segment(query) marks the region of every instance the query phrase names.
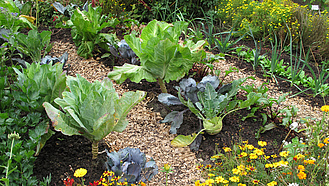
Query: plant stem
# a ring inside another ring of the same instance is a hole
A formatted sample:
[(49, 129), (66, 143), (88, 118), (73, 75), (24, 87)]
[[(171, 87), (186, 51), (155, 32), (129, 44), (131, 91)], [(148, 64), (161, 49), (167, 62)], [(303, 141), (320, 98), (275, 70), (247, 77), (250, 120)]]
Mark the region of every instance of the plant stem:
[(163, 79), (159, 78), (157, 80), (160, 86), (161, 92), (163, 93), (167, 93), (167, 90), (164, 82)]
[(92, 158), (93, 160), (97, 159), (98, 153), (98, 145), (99, 141), (92, 141), (92, 156), (93, 154)]

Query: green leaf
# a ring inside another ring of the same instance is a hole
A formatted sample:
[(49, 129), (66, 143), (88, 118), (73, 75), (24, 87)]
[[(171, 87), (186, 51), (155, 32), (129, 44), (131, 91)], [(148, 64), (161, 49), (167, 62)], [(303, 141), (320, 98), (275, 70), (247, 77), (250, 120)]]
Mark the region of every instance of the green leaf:
[(199, 133), (197, 134), (192, 134), (192, 136), (190, 135), (185, 136), (183, 135), (179, 135), (176, 137), (171, 141), (171, 145), (175, 147), (185, 147), (191, 144), (196, 138), (199, 134)]
[(48, 116), (51, 120), (52, 121), (52, 125), (56, 131), (61, 131), (63, 134), (71, 136), (72, 135), (81, 135), (77, 129), (70, 126), (69, 125), (67, 122), (68, 120), (67, 116), (60, 111), (54, 107), (49, 103), (48, 102), (44, 102), (43, 105), (46, 111)]
[(150, 82), (155, 82), (156, 80), (153, 76), (153, 75), (148, 72), (144, 67), (130, 64), (128, 64), (127, 63), (122, 66), (117, 67), (115, 66), (112, 71), (108, 73), (108, 78), (109, 78), (115, 81), (120, 84), (124, 82), (128, 78), (133, 82), (139, 83), (142, 79), (145, 79)]

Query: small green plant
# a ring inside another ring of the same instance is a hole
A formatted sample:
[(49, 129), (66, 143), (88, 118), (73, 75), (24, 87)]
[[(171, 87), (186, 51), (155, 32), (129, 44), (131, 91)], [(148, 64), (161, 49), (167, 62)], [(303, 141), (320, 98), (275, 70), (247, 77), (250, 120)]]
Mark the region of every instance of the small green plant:
[(100, 33), (101, 30), (106, 27), (111, 27), (115, 28), (115, 26), (120, 22), (115, 18), (109, 18), (106, 16), (101, 14), (101, 7), (92, 7), (92, 4), (88, 4), (88, 12), (84, 10), (82, 12), (78, 9), (75, 10), (69, 21), (67, 21), (68, 26), (72, 28), (71, 33), (73, 40), (78, 48), (77, 52), (79, 56), (81, 56), (87, 59), (91, 57), (94, 50), (96, 44), (105, 49), (109, 51), (107, 43), (112, 41), (113, 34)]
[(168, 174), (173, 172), (171, 166), (172, 165), (166, 164), (165, 163), (161, 171), (162, 173), (163, 171), (166, 175), (165, 174), (166, 180), (166, 186), (168, 185)]
[[(246, 34), (244, 34), (234, 41), (231, 41), (231, 37), (235, 34), (238, 32), (234, 32), (234, 28), (233, 26), (229, 32), (223, 32), (216, 34), (214, 34), (215, 37), (219, 35), (219, 39), (217, 38), (216, 37), (214, 41), (215, 43), (215, 47), (213, 47), (218, 49), (220, 53), (226, 53), (234, 50), (239, 47), (232, 47), (235, 45), (241, 40), (245, 37)], [(223, 35), (226, 35), (224, 40)]]
[(123, 82), (128, 78), (132, 81), (137, 83), (144, 79), (149, 82), (153, 82), (158, 81), (162, 92), (166, 94), (167, 90), (165, 84), (171, 80), (178, 80), (184, 77), (192, 67), (195, 62), (200, 61), (206, 53), (200, 49), (204, 43), (203, 39), (195, 44), (190, 40), (184, 45), (178, 42), (182, 31), (187, 29), (188, 23), (184, 22), (176, 22), (171, 25), (167, 23), (153, 20), (144, 28), (140, 37), (140, 38), (132, 34), (124, 37), (127, 43), (140, 59), (140, 66), (132, 65), (127, 63), (120, 67), (114, 67), (114, 70), (108, 73), (108, 77), (119, 83)]
[[(26, 35), (22, 33), (18, 33), (16, 38), (18, 42), (18, 49), (29, 56), (32, 60), (34, 62), (41, 62), (41, 58), (45, 56), (51, 49), (53, 45), (54, 44), (50, 44), (51, 35), (52, 31), (44, 31), (40, 33), (39, 34), (37, 30), (30, 30), (27, 35)], [(44, 50), (43, 56), (41, 55), (43, 50)]]
[(17, 169), (17, 167), (11, 168), (12, 157), (13, 153), (14, 143), (15, 140), (19, 140), (20, 138), (19, 133), (18, 135), (15, 131), (14, 133), (8, 135), (8, 139), (11, 140), (11, 144), (10, 148), (9, 159), (7, 163), (7, 166), (1, 166), (5, 168), (5, 178), (1, 178), (0, 181), (2, 181), (6, 184), (0, 184), (3, 185), (9, 186), (10, 181), (8, 177), (9, 175), (10, 174)]
[(70, 91), (66, 91), (62, 92), (63, 98), (55, 98), (54, 102), (62, 108), (60, 110), (56, 108), (51, 104), (47, 102), (42, 103), (46, 110), (48, 116), (52, 121), (54, 129), (61, 132), (66, 135), (81, 135), (92, 141), (92, 149), (93, 159), (96, 159), (98, 154), (98, 142), (113, 131), (122, 132), (128, 124), (126, 117), (129, 111), (138, 103), (143, 100), (146, 95), (145, 92), (140, 91), (132, 92), (132, 91), (124, 93), (120, 99), (117, 93), (116, 93), (112, 83), (107, 77), (102, 82), (96, 81), (92, 83), (89, 82), (84, 78), (79, 75), (76, 77), (69, 76), (66, 83)]
[(193, 112), (197, 117), (203, 121), (203, 128), (198, 134), (194, 134), (191, 136), (178, 135), (171, 143), (174, 147), (183, 147), (191, 144), (195, 139), (202, 131), (206, 131), (208, 134), (213, 135), (218, 134), (222, 129), (223, 123), (222, 123), (225, 116), (235, 111), (249, 107), (257, 102), (259, 98), (261, 98), (262, 94), (253, 92), (247, 94), (247, 98), (245, 101), (241, 100), (234, 99), (235, 96), (240, 88), (241, 84), (248, 78), (241, 78), (232, 82), (231, 89), (225, 94), (218, 93), (213, 86), (209, 83), (207, 83), (204, 92), (198, 92), (197, 94), (199, 101), (194, 104), (190, 100), (186, 101), (180, 94), (180, 88), (178, 91), (179, 100)]

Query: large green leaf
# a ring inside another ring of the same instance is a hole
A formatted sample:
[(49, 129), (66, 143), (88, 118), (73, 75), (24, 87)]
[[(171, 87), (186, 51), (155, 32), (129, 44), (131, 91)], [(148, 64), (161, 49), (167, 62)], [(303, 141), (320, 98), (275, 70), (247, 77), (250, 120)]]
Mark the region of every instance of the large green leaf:
[(142, 79), (145, 79), (150, 82), (155, 82), (156, 80), (153, 76), (153, 75), (148, 72), (143, 66), (140, 66), (128, 64), (127, 63), (122, 66), (115, 66), (112, 71), (108, 73), (108, 78), (109, 78), (116, 81), (118, 83), (123, 83), (128, 78), (133, 82), (139, 83)]
[(66, 115), (59, 110), (51, 105), (50, 103), (46, 102), (44, 102), (43, 105), (46, 111), (48, 116), (51, 120), (52, 121), (52, 125), (56, 131), (61, 131), (63, 134), (71, 136), (72, 135), (81, 135), (79, 132), (79, 130), (68, 125), (67, 120), (68, 122), (68, 119)]
[(126, 120), (126, 117), (128, 113), (136, 104), (140, 102), (145, 98), (146, 94), (145, 92), (141, 91), (138, 91), (134, 92), (125, 92), (122, 96), (120, 100), (115, 104), (116, 114), (115, 112), (116, 125), (114, 129), (114, 131), (121, 132), (125, 129), (128, 123)]

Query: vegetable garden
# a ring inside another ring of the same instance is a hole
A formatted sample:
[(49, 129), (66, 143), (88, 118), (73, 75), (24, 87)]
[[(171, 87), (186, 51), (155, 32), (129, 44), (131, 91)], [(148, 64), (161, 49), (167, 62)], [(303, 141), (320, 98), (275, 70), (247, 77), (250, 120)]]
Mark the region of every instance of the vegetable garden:
[(262, 2), (249, 0), (221, 0), (186, 2), (180, 0), (172, 1), (105, 1), (101, 0), (83, 1), (26, 1), (0, 0), (0, 51), (0, 91), (1, 185), (240, 185), (327, 185), (329, 172), (329, 132), (327, 115), (329, 107), (326, 103), (329, 91), (328, 76), (329, 8), (325, 1), (313, 1), (295, 2), (288, 0), (267, 0)]

